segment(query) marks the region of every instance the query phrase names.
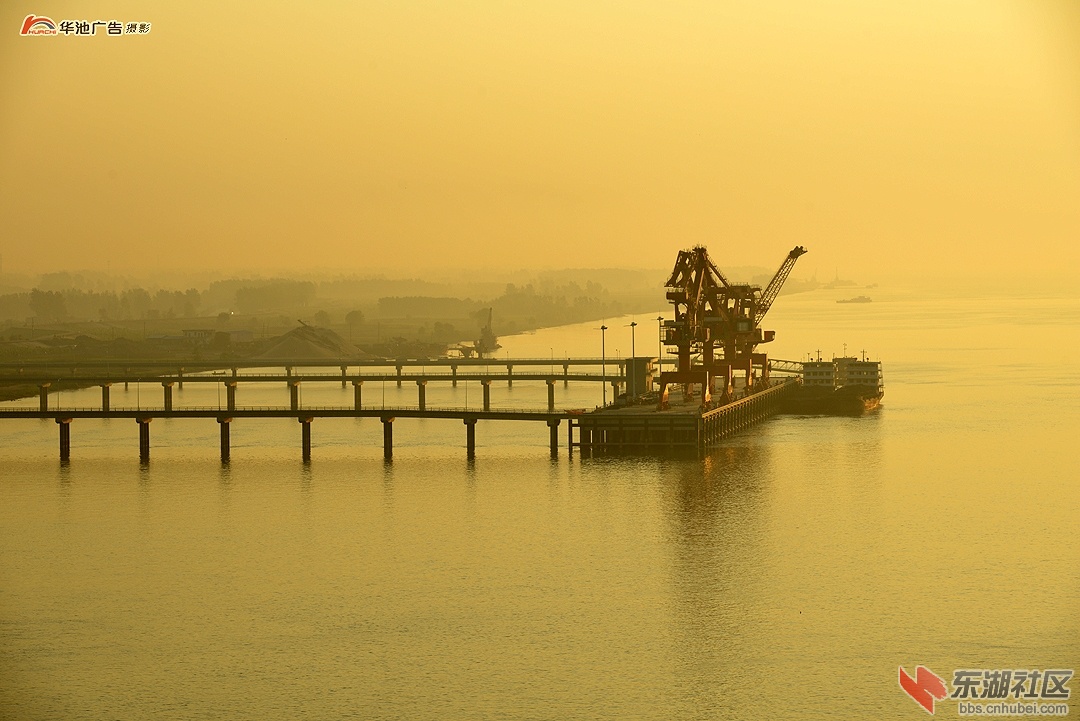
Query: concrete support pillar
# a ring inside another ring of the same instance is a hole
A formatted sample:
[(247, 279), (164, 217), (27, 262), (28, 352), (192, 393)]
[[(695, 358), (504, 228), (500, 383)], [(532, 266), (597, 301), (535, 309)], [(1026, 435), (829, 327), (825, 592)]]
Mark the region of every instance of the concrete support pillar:
[(553, 413), (555, 406), (555, 379), (551, 378), (546, 381), (547, 387), (547, 391), (548, 411)]
[(171, 412), (173, 408), (173, 398), (172, 394), (173, 388), (173, 382), (167, 381), (162, 382), (164, 397), (164, 411)]
[(427, 380), (417, 380), (416, 382), (418, 389), (418, 401), (419, 409), (422, 411), (426, 410), (426, 388)]
[(458, 367), (456, 364), (452, 364), (451, 367), (452, 383), (452, 387), (457, 387), (457, 371)]
[(347, 387), (347, 366), (340, 366), (341, 374), (341, 388), (343, 389)]
[(234, 381), (225, 381), (227, 400), (227, 410), (232, 411), (236, 410), (236, 393), (237, 383)]
[(294, 411), (299, 409), (299, 387), (300, 381), (296, 380), (289, 381), (290, 397), (290, 409)]
[(557, 456), (558, 452), (558, 431), (560, 420), (556, 418), (548, 420), (550, 440), (550, 452), (553, 457)]
[(39, 410), (45, 413), (48, 409), (48, 390), (51, 384), (49, 383), (44, 383), (39, 385)]
[(613, 401), (618, 399), (620, 387), (620, 383), (617, 381), (612, 381), (611, 383), (613, 395)]
[(580, 454), (582, 458), (590, 457), (592, 453), (591, 432), (590, 428), (582, 425), (579, 429), (579, 444)]
[(512, 378), (513, 364), (507, 364), (508, 387), (512, 387), (513, 382)]
[(59, 453), (61, 462), (67, 462), (70, 458), (70, 428), (71, 418), (58, 418), (54, 420), (59, 425)]
[(141, 417), (136, 419), (139, 427), (139, 447), (140, 461), (145, 462), (149, 461), (150, 451), (150, 440), (149, 425), (152, 419), (148, 417)]
[(105, 383), (101, 385), (102, 404), (102, 411), (108, 412), (110, 409), (110, 395), (111, 383)]
[[(292, 367), (290, 366), (286, 366), (285, 369), (285, 373), (287, 380), (287, 386), (291, 381), (287, 379), (291, 379), (292, 375)], [(235, 371), (234, 374), (235, 376)]]
[(184, 369), (179, 367), (177, 375), (177, 386), (178, 390), (183, 390), (183, 375)]
[(569, 364), (565, 364), (561, 367), (563, 367), (563, 374), (564, 388), (568, 387), (568, 378)]
[(397, 387), (401, 389), (402, 383), (402, 371), (403, 367), (400, 365), (396, 365), (397, 383)]
[(220, 417), (216, 420), (219, 424), (220, 434), (220, 452), (221, 460), (224, 464), (229, 461), (231, 448), (230, 441), (230, 430), (231, 418), (225, 417)]
[(475, 458), (475, 427), (478, 419), (473, 418), (471, 419), (467, 418), (463, 421), (466, 427), (467, 435), (466, 441), (467, 443), (467, 458), (471, 459)]
[(395, 417), (382, 417), (381, 419), (383, 426), (383, 434), (384, 460), (391, 460), (393, 451), (393, 437), (392, 424)]
[(352, 382), (354, 389), (354, 410), (360, 411), (362, 407), (362, 392), (363, 380), (354, 380)]
[(301, 426), (302, 434), (302, 459), (305, 463), (310, 461), (311, 455), (311, 424), (313, 419), (309, 417), (302, 417), (298, 419)]
[(491, 379), (482, 379), (481, 382), (483, 389), (483, 411), (490, 411), (490, 391)]

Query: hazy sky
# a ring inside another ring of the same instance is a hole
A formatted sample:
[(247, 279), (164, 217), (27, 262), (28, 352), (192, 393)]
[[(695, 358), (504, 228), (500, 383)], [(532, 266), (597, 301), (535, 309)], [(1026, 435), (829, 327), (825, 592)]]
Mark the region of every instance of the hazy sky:
[[(799, 270), (869, 277), (884, 270), (952, 274), (1080, 270), (1080, 4), (1069, 0), (678, 2), (491, 2), (263, 2), (227, 7), (221, 3), (5, 2), (0, 9), (0, 243), (5, 271), (207, 269), (258, 271), (430, 267), (670, 267), (678, 248), (704, 242), (720, 265), (776, 265), (795, 243), (812, 249)], [(150, 21), (153, 30), (145, 36), (20, 37), (21, 20), (29, 13), (60, 19)]]

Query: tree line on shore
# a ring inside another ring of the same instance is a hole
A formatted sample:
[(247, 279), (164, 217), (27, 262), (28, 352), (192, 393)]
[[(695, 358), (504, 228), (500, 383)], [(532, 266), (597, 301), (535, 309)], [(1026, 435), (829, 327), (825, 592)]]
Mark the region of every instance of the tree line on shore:
[(502, 335), (540, 328), (610, 317), (655, 306), (661, 295), (646, 284), (617, 283), (614, 292), (592, 280), (548, 274), (526, 278), (526, 282), (496, 284), (487, 280), (457, 286), (423, 281), (372, 279), (310, 281), (283, 278), (214, 280), (202, 289), (150, 289), (142, 287), (115, 289), (69, 287), (33, 288), (20, 292), (0, 294), (0, 341), (25, 341), (56, 333), (80, 334), (101, 338), (151, 339), (180, 336), (184, 330), (201, 328), (222, 331), (248, 329), (256, 339), (285, 332), (299, 321), (336, 330), (347, 340), (363, 348), (381, 348), (416, 342), (442, 345), (476, 340), (491, 311), (495, 334)]

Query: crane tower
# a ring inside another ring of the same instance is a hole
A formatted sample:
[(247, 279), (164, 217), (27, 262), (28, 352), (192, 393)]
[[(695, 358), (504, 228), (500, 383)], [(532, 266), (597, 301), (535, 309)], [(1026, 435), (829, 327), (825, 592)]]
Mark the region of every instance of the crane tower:
[(733, 398), (735, 372), (745, 373), (747, 391), (752, 391), (758, 371), (763, 380), (768, 381), (768, 362), (766, 354), (756, 352), (757, 345), (773, 341), (774, 331), (760, 329), (761, 322), (775, 300), (798, 258), (807, 251), (800, 245), (791, 250), (770, 282), (764, 289), (756, 285), (730, 283), (709, 257), (705, 247), (698, 246), (679, 252), (672, 274), (666, 283), (668, 300), (674, 305), (675, 318), (664, 322), (664, 339), (669, 348), (677, 349), (677, 370), (663, 372), (660, 377), (660, 406), (666, 408), (668, 396), (667, 387), (672, 384), (683, 384), (685, 399), (692, 399), (695, 385), (702, 387), (702, 405), (708, 404), (716, 390), (717, 378), (723, 382), (723, 403)]

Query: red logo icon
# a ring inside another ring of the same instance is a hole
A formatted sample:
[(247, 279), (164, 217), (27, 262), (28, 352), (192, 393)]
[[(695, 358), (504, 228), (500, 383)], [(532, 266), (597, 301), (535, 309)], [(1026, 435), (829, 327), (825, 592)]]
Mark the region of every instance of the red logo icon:
[(933, 716), (935, 699), (940, 700), (945, 698), (947, 694), (947, 689), (943, 680), (925, 667), (920, 665), (916, 669), (916, 675), (914, 679), (906, 673), (903, 668), (899, 667), (899, 686), (929, 713)]
[(20, 34), (25, 36), (28, 35), (55, 35), (57, 32), (56, 25), (50, 18), (42, 16), (36, 16), (31, 14), (26, 16), (23, 22)]

